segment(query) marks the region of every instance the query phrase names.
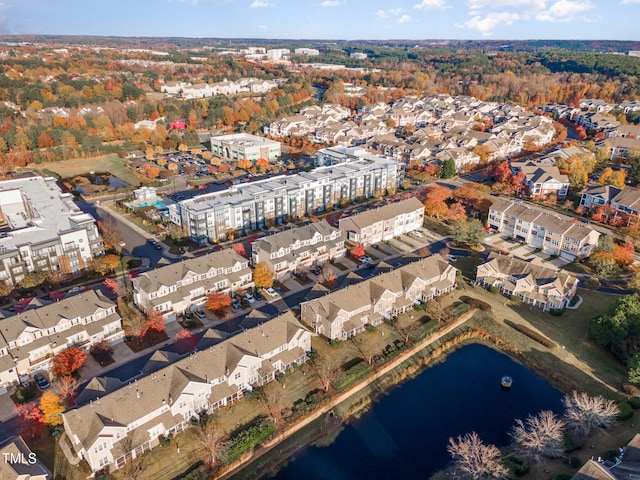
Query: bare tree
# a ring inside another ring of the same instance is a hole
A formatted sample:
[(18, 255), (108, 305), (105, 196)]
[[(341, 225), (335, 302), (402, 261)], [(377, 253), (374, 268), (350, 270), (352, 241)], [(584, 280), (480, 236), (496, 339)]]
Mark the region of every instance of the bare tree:
[(197, 437), (204, 456), (204, 461), (208, 469), (213, 469), (217, 462), (222, 446), (222, 441), (224, 437), (224, 433), (220, 427), (217, 421), (210, 416), (208, 416), (197, 432)]
[(573, 391), (571, 395), (565, 396), (563, 401), (566, 408), (565, 419), (570, 428), (578, 434), (586, 437), (598, 429), (606, 429), (611, 427), (616, 421), (619, 414), (619, 410), (614, 401), (606, 399), (600, 395), (592, 397), (584, 393), (580, 393)]
[(449, 438), (449, 442), (447, 449), (455, 463), (454, 468), (454, 478), (463, 479), (472, 479), (472, 480), (484, 478), (501, 479), (507, 478), (509, 470), (501, 463), (501, 452), (496, 446), (484, 444), (476, 432), (472, 432), (462, 436), (458, 436), (457, 440), (452, 437)]
[(325, 392), (328, 392), (332, 382), (335, 380), (340, 372), (340, 367), (338, 359), (334, 356), (330, 355), (326, 355), (313, 360), (314, 369), (320, 379)]
[(362, 355), (364, 359), (367, 363), (372, 364), (375, 356), (380, 353), (380, 348), (379, 344), (378, 339), (375, 334), (369, 332), (365, 332), (355, 337), (354, 341), (359, 351)]
[(111, 247), (119, 251), (123, 247), (119, 246), (122, 241), (122, 236), (118, 224), (113, 217), (109, 216), (102, 220), (98, 225), (106, 247)]
[(515, 443), (516, 450), (519, 454), (532, 459), (539, 463), (545, 458), (560, 458), (564, 455), (563, 434), (566, 427), (565, 422), (558, 418), (550, 411), (543, 411), (534, 416), (529, 416), (525, 422), (520, 419), (516, 420), (516, 424), (510, 433)]
[(441, 298), (435, 298), (437, 299), (429, 300), (426, 304), (426, 311), (429, 317), (441, 323), (447, 316), (447, 312), (445, 307)]
[(274, 388), (263, 388), (263, 397), (266, 405), (268, 418), (275, 426), (277, 431), (282, 431), (285, 425), (285, 420), (282, 412), (285, 406), (285, 402), (281, 393)]
[(420, 321), (415, 321), (411, 320), (410, 324), (400, 325), (398, 322), (396, 329), (403, 339), (406, 345), (410, 342), (411, 337), (418, 333), (422, 325)]
[(142, 456), (133, 457), (132, 452), (134, 448), (133, 442), (131, 437), (127, 436), (122, 439), (118, 444), (118, 450), (120, 454), (125, 456), (125, 463), (120, 467), (118, 471), (121, 477), (126, 480), (137, 480), (142, 476), (143, 470)]

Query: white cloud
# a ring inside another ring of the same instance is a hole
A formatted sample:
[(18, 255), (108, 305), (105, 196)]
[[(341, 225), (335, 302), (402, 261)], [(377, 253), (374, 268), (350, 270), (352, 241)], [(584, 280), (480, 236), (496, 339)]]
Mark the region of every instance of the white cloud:
[(386, 11), (384, 10), (379, 10), (374, 13), (374, 15), (382, 19), (388, 19), (393, 18), (397, 24), (403, 24), (412, 21), (412, 17), (405, 13), (405, 9), (401, 7), (396, 8), (392, 8)]
[(481, 9), (486, 7), (493, 8), (524, 8), (525, 10), (532, 11), (544, 9), (546, 5), (546, 0), (467, 0), (467, 3), (470, 9), (475, 10)]
[(263, 31), (268, 30), (268, 27), (265, 25), (259, 24), (261, 25), (257, 25), (258, 30)]
[(521, 19), (520, 15), (516, 13), (504, 12), (490, 12), (485, 16), (483, 17), (479, 15), (473, 17), (460, 26), (464, 28), (476, 30), (484, 37), (488, 37), (492, 35), (495, 28), (497, 25), (506, 26), (512, 25), (516, 21)]
[(621, 4), (640, 4), (640, 0), (622, 0)]
[(268, 2), (270, 1), (262, 0), (255, 0), (251, 3), (250, 8), (253, 8), (268, 7), (272, 5)]
[(322, 7), (335, 7), (340, 5), (343, 3), (339, 0), (324, 0), (321, 4)]
[(412, 19), (413, 18), (409, 15), (406, 14), (402, 15), (397, 19), (397, 23), (400, 24), (402, 24), (410, 22)]
[[(546, 10), (541, 12), (536, 15), (536, 19), (540, 21), (560, 22), (565, 21), (570, 21), (576, 18), (577, 15), (584, 13), (595, 8), (594, 4), (589, 0), (559, 0), (554, 3)], [(583, 20), (586, 20), (582, 17)]]
[(403, 13), (404, 11), (405, 10), (401, 7), (397, 8), (389, 9), (389, 14), (395, 16), (397, 16)]
[(385, 19), (389, 17), (389, 13), (388, 15), (384, 10), (379, 10), (374, 14), (380, 18)]
[(424, 10), (433, 9), (444, 9), (447, 5), (445, 0), (422, 0), (421, 2), (413, 5), (413, 9), (426, 9)]

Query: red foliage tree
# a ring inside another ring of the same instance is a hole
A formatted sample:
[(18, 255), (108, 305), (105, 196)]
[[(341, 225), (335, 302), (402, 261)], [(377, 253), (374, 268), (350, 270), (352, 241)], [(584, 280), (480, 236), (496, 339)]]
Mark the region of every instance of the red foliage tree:
[(245, 243), (239, 242), (238, 243), (234, 243), (232, 246), (232, 249), (238, 254), (242, 256), (246, 255), (246, 250), (244, 244)]
[(359, 243), (355, 244), (350, 251), (350, 254), (353, 258), (358, 259), (365, 255), (365, 248), (363, 244)]
[(86, 361), (87, 355), (83, 350), (77, 347), (71, 347), (54, 356), (52, 360), (52, 372), (58, 376), (64, 376), (71, 375), (82, 367)]
[(55, 393), (57, 393), (61, 400), (67, 407), (75, 406), (75, 397), (79, 384), (78, 380), (71, 376), (65, 376), (59, 378), (54, 382), (53, 387)]
[(117, 294), (119, 290), (119, 285), (117, 281), (112, 278), (108, 278), (104, 280), (103, 285), (111, 291), (112, 293)]
[(232, 303), (232, 299), (228, 294), (220, 293), (213, 293), (208, 296), (205, 306), (208, 309), (217, 314), (223, 313), (226, 309), (230, 307)]
[(617, 264), (621, 267), (628, 267), (633, 263), (634, 259), (634, 247), (632, 242), (626, 241), (619, 244), (615, 244), (614, 247), (613, 257)]
[(466, 211), (464, 206), (461, 202), (456, 202), (449, 207), (446, 218), (450, 221), (458, 220), (466, 217)]
[(176, 341), (176, 345), (180, 353), (185, 353), (193, 351), (196, 345), (197, 341), (197, 337), (191, 333), (188, 329), (184, 328), (176, 333), (175, 337)]
[(26, 404), (15, 405), (14, 411), (18, 418), (19, 424), (19, 429), (21, 434), (31, 438), (35, 437), (37, 435), (44, 425), (44, 416), (42, 412), (35, 403), (26, 403)]
[(513, 175), (510, 165), (508, 161), (503, 161), (503, 162), (492, 165), (489, 170), (489, 176), (493, 178), (496, 182), (501, 183), (510, 183), (511, 179)]
[(166, 321), (163, 314), (159, 311), (155, 309), (150, 309), (147, 313), (145, 326), (145, 330), (141, 336), (143, 336), (150, 330), (158, 332), (163, 332), (166, 327)]
[(577, 126), (575, 129), (576, 134), (579, 140), (584, 140), (587, 138), (587, 134), (585, 128), (581, 126)]

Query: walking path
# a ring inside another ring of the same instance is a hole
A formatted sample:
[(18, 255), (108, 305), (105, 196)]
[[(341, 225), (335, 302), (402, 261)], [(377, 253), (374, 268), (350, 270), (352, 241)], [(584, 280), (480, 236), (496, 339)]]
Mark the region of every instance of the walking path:
[(250, 457), (240, 460), (216, 479), (227, 479), (251, 462), (257, 459), (294, 434), (328, 413), (335, 407), (373, 382), (379, 379), (410, 358), (416, 353), (448, 334), (471, 318), (477, 309), (472, 309), (437, 332), (426, 341), (408, 349), (383, 365), (373, 373), (342, 392), (331, 398), (329, 402), (323, 405), (311, 414), (305, 417), (282, 433), (273, 437), (264, 443), (260, 449), (256, 449)]

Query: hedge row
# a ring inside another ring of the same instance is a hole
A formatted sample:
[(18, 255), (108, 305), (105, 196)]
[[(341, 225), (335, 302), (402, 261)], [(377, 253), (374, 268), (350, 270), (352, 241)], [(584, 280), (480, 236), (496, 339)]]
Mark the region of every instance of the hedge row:
[(531, 339), (550, 349), (554, 349), (557, 345), (555, 343), (546, 337), (524, 325), (515, 323), (510, 325), (511, 326)]
[(242, 431), (231, 439), (225, 446), (225, 452), (224, 461), (227, 465), (238, 458), (243, 454), (251, 450), (258, 444), (268, 438), (276, 432), (276, 428), (274, 424), (268, 421), (264, 420)]
[(327, 397), (327, 393), (323, 391), (317, 390), (309, 393), (306, 397), (295, 402), (292, 409), (286, 409), (284, 412), (284, 417), (287, 423), (291, 423), (299, 418), (304, 416), (316, 409), (323, 401)]
[(440, 329), (440, 325), (439, 321), (431, 319), (421, 327), (416, 335), (411, 337), (411, 341), (414, 343), (417, 343), (421, 341), (429, 335)]
[(372, 365), (363, 361), (356, 364), (345, 371), (339, 376), (335, 383), (332, 384), (336, 391), (342, 391), (353, 383), (369, 374), (373, 369)]
[(490, 304), (479, 299), (473, 298), (468, 298), (466, 301), (471, 307), (480, 309), (482, 311), (491, 311), (492, 309), (491, 305)]

